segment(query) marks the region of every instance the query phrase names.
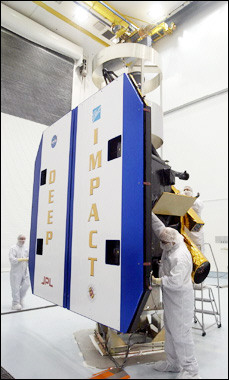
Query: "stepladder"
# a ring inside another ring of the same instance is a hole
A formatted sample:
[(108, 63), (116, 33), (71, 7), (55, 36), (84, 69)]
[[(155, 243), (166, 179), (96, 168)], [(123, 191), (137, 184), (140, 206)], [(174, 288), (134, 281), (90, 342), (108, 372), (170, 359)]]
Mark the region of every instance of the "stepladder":
[[(202, 330), (202, 336), (206, 336), (206, 329), (207, 329), (216, 324), (219, 329), (221, 326), (221, 320), (220, 297), (220, 291), (219, 280), (218, 269), (212, 249), (211, 245), (208, 243), (204, 243), (209, 246), (216, 267), (217, 281), (217, 300), (215, 296), (211, 285), (207, 285), (203, 283), (199, 284), (194, 284), (194, 323), (198, 323), (200, 327), (194, 327), (194, 328)], [(206, 327), (205, 319), (205, 315), (212, 315), (214, 318), (214, 322)], [(197, 317), (197, 314), (200, 314), (200, 317)]]

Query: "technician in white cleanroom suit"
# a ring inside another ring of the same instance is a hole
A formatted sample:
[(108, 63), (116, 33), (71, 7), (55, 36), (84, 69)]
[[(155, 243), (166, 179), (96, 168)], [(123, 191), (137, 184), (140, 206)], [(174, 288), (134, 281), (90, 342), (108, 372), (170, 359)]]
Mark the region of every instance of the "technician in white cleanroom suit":
[(9, 253), (9, 258), (11, 265), (10, 277), (10, 281), (12, 293), (13, 302), (12, 303), (12, 310), (20, 310), (23, 306), (23, 300), (28, 289), (30, 285), (29, 279), (28, 266), (28, 250), (24, 245), (26, 239), (24, 235), (19, 235), (17, 239), (17, 244), (11, 247)]
[[(189, 231), (185, 226), (185, 231), (190, 238), (201, 252), (204, 253), (204, 233), (203, 226), (198, 232), (194, 231)], [(203, 202), (198, 198), (197, 198), (192, 206), (192, 208), (197, 214), (201, 219), (201, 212), (204, 206)], [(189, 186), (185, 186), (183, 190), (183, 191), (179, 194), (193, 197), (193, 189)]]
[(160, 361), (154, 364), (153, 368), (159, 371), (180, 372), (177, 377), (181, 379), (197, 379), (201, 378), (198, 374), (198, 365), (194, 351), (194, 346), (191, 329), (194, 312), (194, 294), (191, 276), (193, 266), (192, 257), (185, 244), (182, 236), (179, 232), (172, 228), (166, 227), (158, 217), (152, 212), (152, 227), (155, 234), (160, 240), (160, 245), (163, 250), (161, 260), (159, 271), (160, 278), (151, 277), (154, 284), (161, 285), (162, 291), (162, 299), (164, 307), (165, 346), (166, 357), (166, 361)]

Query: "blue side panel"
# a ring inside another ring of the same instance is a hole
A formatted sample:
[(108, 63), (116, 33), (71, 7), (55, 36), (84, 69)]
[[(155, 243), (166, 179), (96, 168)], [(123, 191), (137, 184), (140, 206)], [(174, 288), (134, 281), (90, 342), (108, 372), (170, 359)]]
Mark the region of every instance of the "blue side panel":
[(143, 293), (143, 270), (144, 248), (144, 187), (143, 183), (144, 179), (144, 138), (143, 115), (143, 102), (127, 76), (123, 76), (123, 122), (122, 151), (122, 215), (121, 238), (121, 315), (120, 332), (127, 332), (139, 302)]
[(35, 163), (34, 174), (33, 196), (32, 205), (31, 226), (30, 231), (30, 238), (29, 261), (29, 267), (30, 279), (32, 291), (33, 294), (34, 290), (34, 281), (35, 261), (36, 249), (37, 227), (38, 204), (39, 199), (40, 179), (41, 160), (43, 136), (42, 136), (37, 155)]
[(75, 167), (76, 146), (76, 142), (77, 120), (78, 108), (76, 108), (72, 111), (71, 124), (70, 146), (69, 155), (69, 162), (68, 185), (67, 206), (66, 227), (65, 250), (65, 260), (64, 283), (63, 307), (70, 309), (70, 294), (71, 272), (71, 261), (72, 239), (73, 212), (74, 189)]

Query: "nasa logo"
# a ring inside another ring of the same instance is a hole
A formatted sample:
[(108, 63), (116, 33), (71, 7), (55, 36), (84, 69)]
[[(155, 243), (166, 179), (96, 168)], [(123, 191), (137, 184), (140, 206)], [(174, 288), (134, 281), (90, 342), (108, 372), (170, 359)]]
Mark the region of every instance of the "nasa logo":
[(51, 142), (51, 146), (53, 149), (56, 145), (57, 141), (57, 137), (55, 134), (52, 138)]
[(92, 119), (93, 123), (101, 118), (101, 105), (99, 106), (94, 109), (93, 108), (93, 112)]

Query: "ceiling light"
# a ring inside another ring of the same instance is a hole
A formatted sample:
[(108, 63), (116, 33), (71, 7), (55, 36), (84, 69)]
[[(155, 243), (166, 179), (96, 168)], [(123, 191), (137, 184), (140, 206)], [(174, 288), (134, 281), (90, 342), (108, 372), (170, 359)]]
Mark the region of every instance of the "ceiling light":
[(85, 9), (78, 7), (77, 7), (75, 11), (75, 13), (74, 18), (78, 20), (76, 21), (82, 22), (86, 21), (88, 18), (88, 13)]
[(151, 8), (149, 12), (147, 12), (148, 16), (150, 17), (152, 22), (156, 22), (159, 21), (165, 16), (162, 4), (160, 3), (162, 2), (155, 2), (153, 6)]

